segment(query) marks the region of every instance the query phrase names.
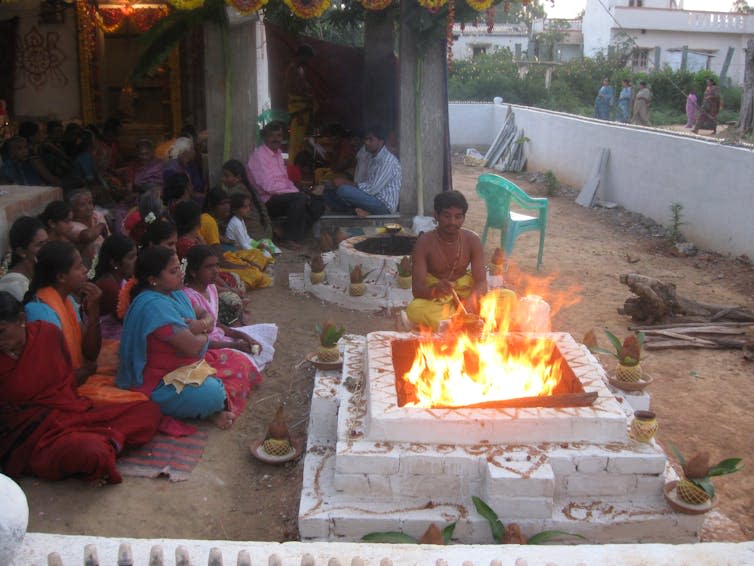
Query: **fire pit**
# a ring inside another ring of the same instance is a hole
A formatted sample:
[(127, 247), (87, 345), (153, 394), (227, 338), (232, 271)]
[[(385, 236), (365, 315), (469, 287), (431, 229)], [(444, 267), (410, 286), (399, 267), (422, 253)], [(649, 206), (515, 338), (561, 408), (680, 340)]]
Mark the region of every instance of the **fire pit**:
[(414, 236), (402, 236), (389, 234), (391, 235), (383, 235), (372, 237), (368, 237), (358, 242), (354, 243), (354, 249), (367, 254), (371, 254), (387, 256), (398, 256), (411, 255), (415, 243), (417, 238)]
[(586, 392), (552, 339), (525, 335), (505, 334), (482, 337), (479, 341), (467, 338), (458, 341), (450, 339), (441, 340), (421, 339), (394, 340), (391, 344), (393, 366), (395, 377), (398, 407), (409, 406), (444, 408), (471, 408), (486, 409), (520, 407), (571, 407), (592, 405), (598, 392)]

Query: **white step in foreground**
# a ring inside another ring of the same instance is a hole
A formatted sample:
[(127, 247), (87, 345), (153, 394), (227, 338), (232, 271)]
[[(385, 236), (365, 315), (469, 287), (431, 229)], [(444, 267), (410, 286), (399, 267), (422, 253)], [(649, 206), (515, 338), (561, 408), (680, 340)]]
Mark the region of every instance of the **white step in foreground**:
[[(193, 565), (230, 566), (236, 565), (305, 566), (410, 565), (447, 566), (584, 566), (674, 566), (683, 565), (706, 566), (741, 566), (754, 564), (754, 542), (670, 545), (662, 544), (551, 546), (475, 545), (432, 546), (319, 542), (291, 542), (287, 543), (159, 539), (124, 539), (32, 533), (28, 533), (11, 566), (46, 566), (49, 554), (56, 553), (61, 560), (49, 563), (65, 566), (80, 566), (84, 564), (85, 547), (99, 559), (88, 564), (131, 566)], [(128, 545), (132, 561), (122, 561), (124, 543)], [(162, 554), (163, 562), (150, 562), (150, 555)], [(189, 560), (180, 561), (185, 555)]]
[(544, 530), (560, 530), (583, 535), (589, 543), (678, 543), (698, 541), (704, 516), (679, 514), (668, 507), (661, 492), (665, 482), (676, 479), (659, 445), (634, 442), (626, 433), (633, 409), (607, 389), (605, 372), (593, 356), (566, 333), (549, 334), (586, 391), (596, 391), (599, 396), (592, 407), (532, 409), (422, 409), (397, 406), (390, 353), (390, 340), (410, 336), (393, 332), (377, 332), (366, 336), (345, 336), (343, 371), (318, 371), (315, 377), (298, 525), (302, 539), (357, 541), (370, 532), (400, 531), (418, 538), (432, 522), (442, 528), (455, 521), (454, 543), (493, 543), (487, 521), (475, 511), (471, 498), (478, 495), (494, 509), (503, 523), (517, 522), (527, 537)]

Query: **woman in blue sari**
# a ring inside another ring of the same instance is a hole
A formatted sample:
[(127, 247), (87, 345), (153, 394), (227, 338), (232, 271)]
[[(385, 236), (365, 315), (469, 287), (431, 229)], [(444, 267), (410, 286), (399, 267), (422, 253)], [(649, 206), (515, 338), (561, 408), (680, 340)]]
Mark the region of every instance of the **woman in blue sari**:
[(630, 113), (632, 93), (631, 81), (627, 79), (623, 79), (616, 112), (616, 120), (622, 123), (628, 123), (630, 118)]
[(602, 87), (599, 89), (598, 94), (595, 100), (595, 116), (597, 119), (608, 120), (610, 119), (610, 112), (614, 102), (614, 89), (610, 84), (608, 78), (604, 78)]
[(177, 257), (173, 251), (160, 247), (151, 247), (144, 250), (138, 259), (135, 268), (137, 282), (132, 291), (133, 298), (124, 321), (121, 340), (116, 385), (121, 388), (142, 392), (159, 405), (163, 414), (181, 419), (190, 418), (208, 419), (221, 428), (229, 428), (235, 415), (226, 410), (227, 395), (223, 382), (215, 375), (219, 372), (205, 360), (209, 342), (208, 321), (196, 319), (195, 312), (189, 300), (181, 290), (182, 275)]

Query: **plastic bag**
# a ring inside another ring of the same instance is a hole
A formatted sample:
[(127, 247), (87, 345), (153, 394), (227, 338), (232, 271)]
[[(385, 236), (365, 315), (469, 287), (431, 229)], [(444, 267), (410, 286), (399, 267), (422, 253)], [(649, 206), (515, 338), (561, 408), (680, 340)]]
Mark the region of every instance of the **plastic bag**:
[(437, 226), (437, 222), (433, 217), (425, 216), (415, 216), (413, 220), (412, 229), (413, 232), (418, 235), (424, 232), (428, 232), (432, 230)]

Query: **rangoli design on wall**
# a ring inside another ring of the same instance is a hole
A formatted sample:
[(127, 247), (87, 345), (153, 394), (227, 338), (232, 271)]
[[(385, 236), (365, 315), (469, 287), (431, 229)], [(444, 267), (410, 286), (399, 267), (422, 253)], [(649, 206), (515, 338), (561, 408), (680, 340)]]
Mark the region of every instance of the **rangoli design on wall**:
[(24, 36), (19, 39), (16, 58), (17, 82), (16, 89), (22, 89), (29, 85), (33, 86), (36, 90), (47, 84), (54, 87), (62, 87), (68, 84), (68, 78), (61, 67), (67, 58), (65, 54), (58, 46), (60, 39), (60, 34), (54, 31), (48, 32), (43, 36), (35, 25)]

